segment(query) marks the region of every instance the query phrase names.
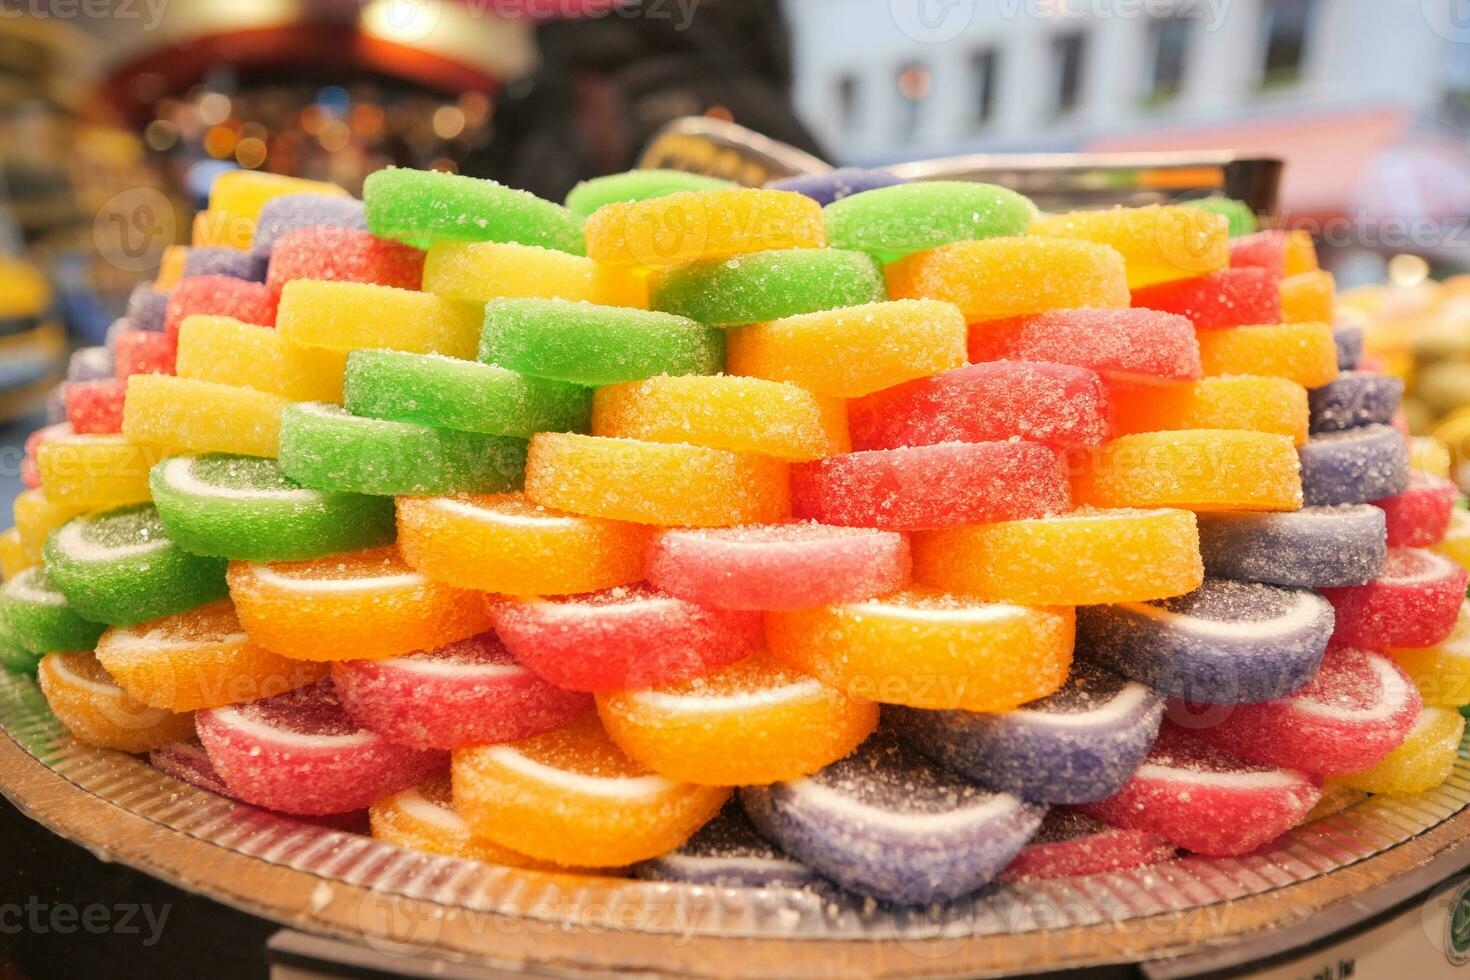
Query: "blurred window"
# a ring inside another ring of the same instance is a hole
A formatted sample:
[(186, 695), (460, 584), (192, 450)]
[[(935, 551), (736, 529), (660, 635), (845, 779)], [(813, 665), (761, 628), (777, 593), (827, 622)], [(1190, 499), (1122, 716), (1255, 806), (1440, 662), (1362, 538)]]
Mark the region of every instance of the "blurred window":
[(929, 71), (922, 62), (912, 61), (898, 67), (895, 79), (900, 98), (899, 111), (899, 135), (903, 138), (911, 138), (917, 134), (921, 119), (922, 105), (930, 90), (932, 79)]
[(1054, 38), (1052, 44), (1054, 92), (1053, 110), (1056, 115), (1065, 115), (1074, 111), (1080, 102), (1087, 36), (1081, 32), (1076, 32), (1060, 35)]
[(1151, 60), (1151, 72), (1144, 101), (1151, 105), (1162, 105), (1174, 100), (1182, 92), (1192, 35), (1190, 21), (1180, 17), (1166, 17), (1153, 20), (1149, 25)]
[(994, 116), (999, 62), (1000, 54), (996, 48), (986, 48), (972, 54), (970, 60), (971, 89), (974, 99), (972, 120), (976, 127), (982, 127), (991, 122)]
[(841, 132), (849, 135), (856, 132), (860, 127), (860, 84), (857, 75), (849, 73), (839, 76), (836, 82), (837, 117)]
[(1292, 84), (1301, 78), (1308, 38), (1316, 6), (1316, 0), (1268, 0), (1263, 9), (1264, 60), (1261, 83), (1264, 88)]
[(1461, 129), (1470, 129), (1470, 44), (1460, 43), (1450, 43), (1443, 104), (1443, 113), (1447, 122)]

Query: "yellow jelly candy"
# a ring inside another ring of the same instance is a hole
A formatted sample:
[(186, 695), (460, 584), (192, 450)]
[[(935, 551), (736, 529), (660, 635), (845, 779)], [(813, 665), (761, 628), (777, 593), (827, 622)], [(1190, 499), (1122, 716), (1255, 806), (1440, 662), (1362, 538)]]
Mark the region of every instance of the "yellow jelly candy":
[(1068, 607), (1038, 608), (982, 602), (923, 589), (911, 589), (864, 601), (767, 614), (767, 637), (771, 652), (794, 667), (811, 674), (850, 697), (936, 710), (1004, 711), (1055, 692), (1067, 680), (1075, 633), (1074, 611)]
[(1459, 713), (1442, 707), (1424, 707), (1404, 742), (1373, 767), (1363, 772), (1334, 777), (1333, 782), (1372, 793), (1395, 795), (1410, 795), (1424, 792), (1443, 783), (1452, 773), (1464, 732), (1465, 720)]
[(198, 315), (185, 318), (179, 333), (176, 373), (179, 377), (253, 389), (279, 395), (291, 401), (318, 401), (340, 404), (342, 400), (346, 352), (288, 344), (276, 329), (242, 322), (231, 317)]
[(140, 445), (116, 434), (64, 436), (46, 440), (37, 450), (37, 463), (43, 489), (50, 500), (88, 509), (108, 509), (151, 499), (149, 469), (169, 453), (166, 448)]
[(1434, 549), (1438, 551), (1464, 567), (1470, 567), (1470, 511), (1458, 508), (1452, 511), (1450, 523), (1446, 535)]
[(903, 300), (836, 309), (741, 327), (730, 332), (727, 341), (727, 368), (729, 373), (790, 382), (820, 394), (843, 398), (852, 398), (963, 365), (967, 355), (967, 331), (964, 317), (953, 304), (929, 300)]
[(1128, 285), (1134, 289), (1160, 282), (1200, 277), (1226, 267), (1229, 262), (1229, 223), (1225, 216), (1196, 208), (1152, 205), (1143, 207), (1080, 211), (1038, 218), (1031, 226), (1030, 234), (1087, 240), (1112, 247), (1122, 254), (1127, 268)]
[(24, 547), (17, 529), (11, 527), (0, 534), (0, 578), (8, 580), (40, 562), (40, 556)]
[(415, 353), (436, 353), (472, 361), (476, 356), (484, 313), (481, 307), (425, 293), (365, 283), (294, 280), (284, 285), (275, 325), (287, 343), (345, 351), (367, 348), (380, 348)]
[(183, 277), (183, 273), (187, 258), (187, 247), (180, 245), (170, 245), (165, 248), (153, 286), (158, 290), (167, 292), (173, 289)]
[(959, 307), (968, 324), (1059, 309), (1128, 307), (1132, 303), (1122, 255), (1110, 247), (1073, 239), (1028, 236), (958, 242), (911, 255), (884, 268), (891, 299), (929, 299), (947, 301)]
[(1298, 323), (1294, 324), (1267, 325), (1197, 331), (1203, 373), (1207, 376), (1238, 375), (1255, 375), (1286, 378), (1308, 388), (1320, 387), (1338, 375), (1337, 351), (1332, 328), (1325, 323)]
[(745, 377), (719, 376), (662, 377), (601, 387), (594, 393), (592, 417), (592, 434), (667, 443), (686, 443), (720, 449), (758, 453), (793, 461), (804, 461), (850, 451), (845, 403), (792, 385)]
[(1119, 510), (1081, 511), (1060, 516), (922, 532), (913, 536), (914, 579), (945, 590), (988, 600), (1044, 605), (1087, 605), (1159, 599), (1188, 593), (1203, 584), (1203, 572), (1195, 515), (1187, 510)]
[(788, 191), (738, 188), (676, 193), (653, 199), (608, 204), (595, 211), (584, 224), (587, 257), (614, 265), (656, 267), (676, 265), (697, 259), (781, 249), (819, 248), (825, 245), (825, 225), (821, 206), (809, 197)]
[(50, 653), (43, 658), (38, 669), (39, 685), (53, 713), (77, 741), (96, 747), (139, 753), (172, 742), (185, 740), (194, 737), (193, 713), (179, 714), (141, 704), (116, 684), (92, 653)]
[(189, 450), (195, 452), (216, 452), (275, 458), (279, 453), (280, 412), (289, 401), (278, 395), (252, 389), (165, 375), (134, 375), (129, 378), (123, 416), (123, 434), (132, 441)]
[(1289, 436), (1296, 446), (1308, 440), (1309, 413), (1306, 389), (1284, 378), (1233, 376), (1207, 378), (1196, 382), (1160, 385), (1111, 384), (1110, 393), (1114, 411), (1113, 430), (1116, 435), (1184, 429), (1241, 429)]
[(566, 514), (531, 503), (521, 494), (397, 498), (398, 545), (407, 563), (431, 578), (460, 587), (511, 595), (555, 595), (591, 592), (639, 581), (643, 578), (643, 557), (653, 530), (643, 525)]
[(1331, 323), (1335, 321), (1336, 294), (1334, 276), (1325, 270), (1318, 270), (1287, 277), (1281, 280), (1281, 300), (1283, 320), (1288, 323)]
[(349, 196), (343, 188), (334, 184), (261, 171), (243, 170), (231, 170), (220, 174), (211, 184), (208, 204), (210, 209), (219, 209), (253, 221), (257, 219), (263, 206), (271, 199), (285, 195), (310, 194), (344, 197)]
[[(1410, 468), (1444, 478), (1449, 478), (1451, 470), (1451, 450), (1436, 436), (1411, 437), (1408, 441), (1408, 460)], [(1466, 448), (1470, 448), (1470, 443), (1466, 443)]]
[(646, 309), (648, 305), (648, 277), (629, 267), (611, 266), (558, 250), (514, 243), (445, 241), (430, 246), (424, 263), (423, 290), (453, 300), (481, 303), (498, 298), (545, 298)]
[(525, 475), (525, 495), (535, 503), (578, 514), (639, 523), (672, 526), (725, 526), (783, 521), (790, 515), (789, 467), (785, 462), (758, 455), (677, 444), (673, 445), (562, 433), (538, 433), (530, 442)]
[(597, 694), (598, 710), (609, 736), (628, 754), (669, 779), (712, 786), (765, 784), (806, 776), (849, 754), (876, 728), (879, 713), (876, 702), (854, 700), (808, 675), (797, 672), (764, 652), (700, 677), (652, 689)]
[(532, 858), (473, 835), (468, 824), (453, 810), (449, 777), (441, 774), (417, 786), (377, 801), (369, 806), (369, 822), (373, 838), (411, 849), (509, 867), (538, 870), (558, 869), (558, 865)]
[(1439, 643), (1429, 648), (1399, 648), (1388, 651), (1419, 688), (1423, 701), (1427, 705), (1458, 707), (1470, 704), (1470, 601), (1462, 604), (1452, 633)]
[(1074, 455), (1073, 502), (1080, 506), (1113, 507), (1180, 507), (1198, 511), (1295, 510), (1302, 506), (1300, 463), (1292, 438), (1278, 434), (1229, 429), (1197, 429), (1130, 434)]
[(197, 213), (194, 218), (191, 231), (191, 246), (196, 247), (221, 247), (247, 251), (252, 246), (255, 227), (254, 219), (215, 209), (209, 209)]
[(70, 502), (51, 499), (42, 489), (26, 490), (16, 497), (13, 509), (16, 530), (26, 551), (38, 555), (49, 534), (67, 521), (90, 508)]
[(595, 717), (588, 716), (563, 728), (513, 743), (456, 750), (451, 757), (454, 807), (467, 822), (473, 834), (523, 854), (564, 865), (615, 867), (658, 856), (678, 847), (718, 812), (730, 794), (728, 789), (680, 783), (655, 774), (623, 752), (608, 737)]

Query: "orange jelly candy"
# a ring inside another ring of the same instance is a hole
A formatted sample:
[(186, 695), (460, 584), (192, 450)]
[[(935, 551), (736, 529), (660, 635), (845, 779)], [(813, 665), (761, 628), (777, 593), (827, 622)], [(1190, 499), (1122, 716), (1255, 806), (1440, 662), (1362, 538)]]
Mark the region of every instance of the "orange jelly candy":
[(1292, 438), (1276, 434), (1229, 429), (1196, 429), (1133, 434), (1075, 454), (1076, 470), (1072, 484), (1073, 502), (1079, 506), (1114, 507), (1179, 507), (1199, 511), (1276, 511), (1300, 509), (1303, 501), (1299, 459)]
[(376, 839), (421, 851), (522, 869), (547, 870), (558, 867), (548, 862), (540, 861), (473, 835), (468, 824), (453, 810), (449, 776), (440, 774), (417, 786), (377, 801), (369, 806), (369, 819), (372, 836)]
[(1196, 335), (1200, 346), (1202, 369), (1205, 376), (1254, 375), (1286, 378), (1308, 388), (1319, 387), (1335, 379), (1338, 373), (1337, 351), (1332, 328), (1323, 322), (1236, 327), (1225, 329), (1197, 330)]
[(145, 752), (164, 744), (191, 739), (194, 734), (193, 713), (180, 714), (141, 704), (116, 684), (92, 653), (51, 653), (43, 658), (38, 669), (39, 685), (53, 713), (77, 740), (91, 746), (135, 753)]
[(1283, 320), (1288, 323), (1334, 322), (1336, 313), (1336, 289), (1333, 274), (1324, 270), (1313, 270), (1281, 279), (1281, 299)]
[(1307, 440), (1309, 424), (1307, 391), (1299, 384), (1283, 378), (1239, 376), (1205, 378), (1199, 381), (1167, 385), (1117, 384), (1108, 386), (1114, 410), (1113, 430), (1116, 435), (1183, 429), (1240, 429), (1288, 435), (1298, 447)]

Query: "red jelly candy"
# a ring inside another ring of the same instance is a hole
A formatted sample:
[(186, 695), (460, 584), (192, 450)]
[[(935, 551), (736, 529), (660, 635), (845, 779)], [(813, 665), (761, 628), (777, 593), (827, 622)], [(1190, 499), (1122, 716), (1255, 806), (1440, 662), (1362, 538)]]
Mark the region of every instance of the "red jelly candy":
[(1278, 276), (1291, 276), (1316, 270), (1319, 266), (1314, 244), (1308, 232), (1271, 229), (1233, 239), (1230, 243), (1230, 267), (1254, 267), (1264, 269)]
[(1378, 649), (1393, 647), (1424, 648), (1438, 643), (1450, 634), (1465, 596), (1470, 573), (1447, 557), (1431, 551), (1411, 548), (1391, 548), (1378, 578), (1364, 585), (1320, 590), (1335, 608), (1336, 622), (1333, 639), (1339, 645)]
[(933, 529), (1032, 518), (1066, 511), (1071, 501), (1061, 459), (1053, 449), (1034, 443), (1013, 441), (969, 443), (956, 442), (845, 454), (791, 466), (793, 511), (796, 517), (829, 524), (899, 530)]
[(491, 611), (497, 633), (514, 658), (552, 684), (577, 691), (609, 691), (647, 688), (699, 676), (748, 656), (763, 643), (762, 620), (758, 613), (706, 608), (643, 586), (626, 586), (578, 596), (492, 600)]
[(1132, 291), (1132, 305), (1186, 316), (1197, 328), (1223, 328), (1247, 325), (1277, 324), (1282, 321), (1279, 276), (1260, 268), (1232, 268), (1197, 278), (1178, 280), (1145, 287)]
[(1098, 374), (1072, 365), (1001, 361), (968, 366), (911, 381), (848, 402), (850, 435), (855, 450), (889, 449), (947, 442), (989, 442), (1017, 437), (1062, 448), (1103, 443), (1109, 438), (1110, 402)]
[(176, 340), (180, 326), (186, 317), (199, 314), (228, 316), (247, 323), (268, 326), (274, 325), (278, 297), (264, 284), (225, 276), (210, 275), (184, 278), (169, 295), (164, 323), (168, 335)]
[(334, 664), (332, 670), (338, 696), (347, 712), (362, 726), (396, 743), (415, 747), (445, 749), (514, 741), (560, 727), (593, 707), (592, 696), (555, 687), (516, 662), (492, 632), (486, 633), (433, 650), (381, 660), (342, 661)]
[(24, 457), (21, 466), (21, 476), (24, 486), (29, 489), (35, 489), (41, 486), (40, 474), (36, 462), (36, 455), (39, 448), (43, 443), (51, 439), (75, 434), (69, 422), (45, 426), (32, 432), (26, 439)]
[(105, 434), (121, 432), (126, 383), (115, 379), (68, 383), (65, 390), (65, 402), (68, 420), (75, 434)]
[(1395, 496), (1373, 501), (1374, 505), (1385, 511), (1387, 522), (1387, 542), (1390, 547), (1430, 547), (1442, 541), (1448, 528), (1458, 491), (1454, 483), (1445, 478), (1419, 471), (1412, 471), (1407, 489)]
[(1077, 810), (1116, 827), (1149, 831), (1194, 852), (1212, 856), (1231, 856), (1249, 853), (1300, 823), (1318, 800), (1321, 789), (1311, 777), (1293, 770), (1248, 763), (1213, 746), (1166, 722), (1148, 756), (1121, 790), (1104, 801), (1077, 806)]
[(121, 331), (117, 335), (115, 353), (116, 377), (121, 381), (134, 374), (174, 374), (177, 350), (177, 340), (165, 332), (130, 329)]
[(1419, 691), (1401, 668), (1386, 656), (1350, 647), (1330, 647), (1314, 679), (1290, 696), (1265, 702), (1222, 707), (1171, 703), (1169, 716), (1178, 723), (1191, 718), (1190, 729), (1203, 740), (1252, 762), (1293, 768), (1315, 775), (1338, 775), (1370, 769), (1404, 740), (1423, 707)]
[(310, 815), (348, 812), (366, 807), (372, 801), (407, 788), (448, 768), (448, 754), (400, 746), (360, 727), (342, 707), (329, 679), (317, 684), (265, 699), (197, 713), (195, 726), (211, 762), (234, 798), (286, 813)]
[(379, 238), (359, 229), (315, 226), (297, 229), (279, 238), (273, 247), (267, 273), (266, 286), (278, 297), (286, 282), (298, 279), (357, 282), (416, 290), (420, 289), (425, 256), (423, 251), (400, 242)]
[(1187, 381), (1201, 377), (1200, 351), (1192, 323), (1184, 317), (1169, 313), (1136, 308), (1063, 310), (972, 325), (969, 331), (969, 358), (975, 362), (1006, 360), (1061, 363), (1087, 369), (1109, 379), (1131, 381)]
[(999, 876), (1001, 882), (1048, 879), (1103, 873), (1154, 864), (1175, 858), (1177, 846), (1146, 830), (1114, 828), (1076, 811), (1054, 808), (1046, 816), (1036, 834)]

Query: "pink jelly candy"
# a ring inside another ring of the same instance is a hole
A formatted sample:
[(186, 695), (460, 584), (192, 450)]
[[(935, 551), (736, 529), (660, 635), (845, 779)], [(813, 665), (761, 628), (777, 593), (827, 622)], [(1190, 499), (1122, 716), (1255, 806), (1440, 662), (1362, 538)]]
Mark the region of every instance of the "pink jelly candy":
[(265, 284), (219, 275), (207, 275), (182, 279), (169, 295), (164, 323), (168, 335), (176, 339), (183, 320), (189, 316), (199, 314), (228, 316), (247, 323), (268, 326), (274, 326), (277, 298)]
[(1374, 505), (1385, 511), (1387, 522), (1387, 542), (1390, 547), (1430, 547), (1439, 543), (1444, 537), (1448, 528), (1458, 491), (1454, 483), (1445, 478), (1415, 470), (1410, 475), (1407, 489), (1395, 496), (1373, 501)]
[(40, 475), (35, 456), (41, 444), (51, 439), (75, 434), (69, 421), (43, 427), (32, 432), (25, 441), (24, 456), (20, 470), (23, 484), (29, 489), (35, 489), (41, 486)]
[(830, 526), (811, 522), (700, 529), (670, 529), (657, 536), (648, 550), (645, 573), (650, 584), (674, 596), (715, 609), (791, 610), (864, 599), (897, 590), (909, 582), (911, 562), (908, 539), (900, 533), (864, 528)]
[(919, 530), (1031, 518), (1062, 512), (1068, 508), (1070, 499), (1062, 461), (1054, 450), (1036, 443), (1012, 441), (968, 443), (958, 442), (851, 453), (791, 466), (793, 512), (796, 517), (828, 524), (899, 530)]
[(333, 677), (342, 705), (359, 724), (393, 742), (416, 747), (446, 749), (518, 740), (560, 727), (594, 707), (591, 695), (557, 688), (516, 662), (493, 633), (486, 633), (434, 650), (386, 659), (339, 662), (333, 665)]
[(68, 421), (76, 434), (104, 434), (121, 432), (123, 411), (127, 382), (114, 379), (101, 380), (68, 383), (65, 390), (65, 402)]
[(1320, 590), (1335, 608), (1336, 622), (1333, 639), (1339, 645), (1378, 649), (1393, 647), (1425, 648), (1440, 642), (1451, 632), (1465, 596), (1470, 573), (1446, 557), (1435, 552), (1413, 548), (1390, 548), (1380, 576), (1364, 585)]
[(637, 584), (569, 597), (492, 600), (491, 611), (497, 633), (514, 658), (553, 685), (577, 691), (606, 691), (647, 688), (695, 677), (744, 658), (763, 644), (762, 620), (758, 613), (707, 608)]
[(1121, 790), (1104, 801), (1077, 806), (1080, 811), (1115, 827), (1149, 831), (1194, 852), (1214, 857), (1247, 854), (1300, 823), (1318, 800), (1321, 790), (1314, 779), (1297, 771), (1246, 762), (1203, 741), (1176, 726), (1166, 723), (1148, 756)]
[(1131, 381), (1187, 381), (1201, 377), (1200, 353), (1193, 326), (1186, 318), (1170, 313), (1135, 308), (1062, 310), (972, 325), (969, 334), (969, 358), (975, 362), (1006, 360), (1061, 363), (1087, 369), (1109, 379)]
[(1154, 833), (1144, 830), (1112, 827), (1076, 811), (1054, 808), (1048, 813), (1036, 834), (999, 876), (1001, 882), (1048, 879), (1104, 873), (1153, 864), (1175, 858), (1177, 847)]
[(1110, 401), (1097, 373), (1067, 364), (1042, 364), (1017, 361), (998, 361), (967, 366), (885, 389), (848, 402), (852, 446), (858, 450), (885, 449), (950, 442), (987, 442), (1017, 437), (1062, 448), (1099, 444), (1109, 438)]
[(1279, 276), (1261, 268), (1228, 268), (1203, 277), (1166, 282), (1133, 290), (1131, 305), (1185, 316), (1198, 328), (1223, 328), (1246, 325), (1276, 324), (1282, 321)]
[(307, 687), (262, 700), (202, 711), (196, 715), (197, 732), (211, 762), (234, 798), (285, 813), (310, 815), (348, 812), (360, 809), (377, 799), (408, 788), (448, 768), (446, 753), (400, 746), (360, 727), (344, 710), (329, 679)]
[(277, 240), (271, 254), (266, 281), (268, 287), (277, 297), (287, 282), (297, 279), (358, 282), (418, 290), (421, 284), (425, 252), (397, 241), (379, 238), (359, 229), (337, 227), (315, 226), (291, 231)]
[(178, 340), (165, 332), (130, 329), (119, 332), (116, 339), (115, 360), (116, 378), (123, 380), (135, 374), (174, 374)]
[(1224, 707), (1171, 702), (1170, 719), (1188, 725), (1198, 737), (1243, 759), (1267, 765), (1286, 766), (1314, 775), (1336, 775), (1369, 770), (1406, 738), (1422, 708), (1420, 693), (1402, 669), (1388, 657), (1351, 647), (1333, 647), (1328, 650), (1314, 679), (1290, 696), (1265, 702)]
[[(1293, 232), (1279, 229), (1269, 229), (1232, 239), (1229, 246), (1230, 266), (1234, 268), (1253, 267), (1266, 270), (1279, 277), (1308, 270), (1304, 268), (1288, 269), (1288, 263), (1293, 250)], [(1315, 252), (1309, 248), (1310, 261), (1315, 265)]]

